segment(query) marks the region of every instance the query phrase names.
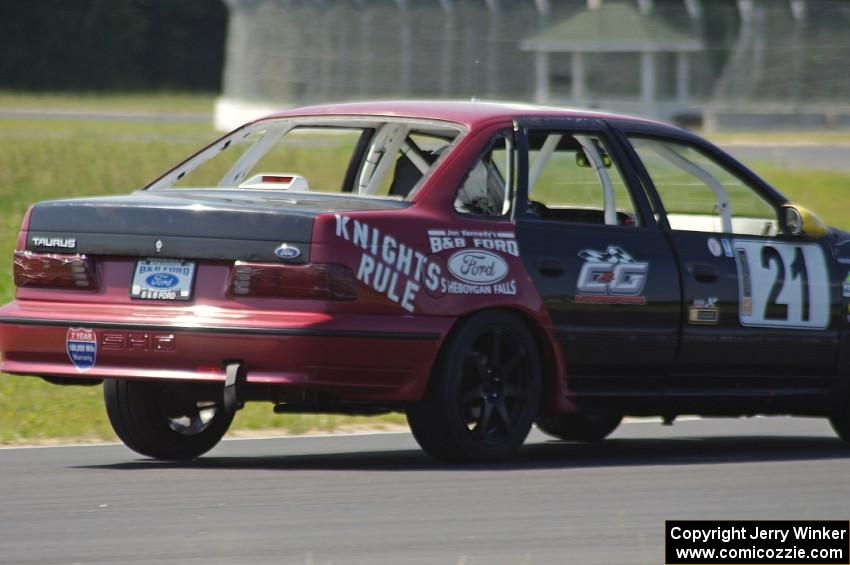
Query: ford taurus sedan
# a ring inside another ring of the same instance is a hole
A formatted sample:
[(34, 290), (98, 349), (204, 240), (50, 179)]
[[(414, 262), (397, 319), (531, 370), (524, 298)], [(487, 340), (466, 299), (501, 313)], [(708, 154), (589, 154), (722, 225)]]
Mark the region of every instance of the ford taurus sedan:
[(507, 459), (519, 449), (534, 422), (546, 433), (570, 441), (601, 441), (628, 415), (658, 415), (671, 422), (679, 414), (722, 416), (789, 414), (829, 417), (840, 438), (850, 441), (850, 234), (829, 227), (711, 143), (676, 127), (637, 118), (539, 107), (471, 102), (378, 102), (296, 108), (248, 124), (214, 142), (132, 195), (37, 202), (25, 215), (14, 255), (15, 300), (0, 309), (1, 370), (64, 384), (103, 383), (107, 414), (118, 436), (133, 450), (156, 459), (196, 458), (216, 445), (245, 401), (268, 401), (276, 412), (364, 414), (405, 411), (414, 435), (425, 451), (440, 460), (484, 462)]

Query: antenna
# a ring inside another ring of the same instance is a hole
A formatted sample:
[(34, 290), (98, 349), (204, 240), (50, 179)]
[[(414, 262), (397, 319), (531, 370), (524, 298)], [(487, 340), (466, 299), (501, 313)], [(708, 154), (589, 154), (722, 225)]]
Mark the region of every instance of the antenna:
[(476, 57), (474, 64), (474, 86), (473, 95), (471, 98), (471, 102), (476, 102), (480, 101), (479, 95), (480, 75), (480, 58)]

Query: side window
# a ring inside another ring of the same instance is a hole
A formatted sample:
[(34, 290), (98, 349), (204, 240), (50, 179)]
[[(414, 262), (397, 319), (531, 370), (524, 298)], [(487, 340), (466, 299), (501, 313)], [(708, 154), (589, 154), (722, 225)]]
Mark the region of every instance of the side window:
[(515, 174), (515, 154), (512, 137), (499, 135), (476, 161), (456, 193), (454, 205), (456, 211), (465, 214), (488, 217), (502, 217), (510, 214)]
[(535, 131), (529, 132), (529, 199), (528, 214), (549, 220), (628, 226), (639, 225), (630, 193), (622, 177), (619, 167), (602, 138), (592, 134), (572, 134), (560, 131)]
[(770, 236), (778, 234), (778, 211), (739, 177), (729, 171), (711, 157), (692, 147), (678, 142), (632, 137), (631, 142), (652, 180), (666, 211), (671, 228), (676, 230)]

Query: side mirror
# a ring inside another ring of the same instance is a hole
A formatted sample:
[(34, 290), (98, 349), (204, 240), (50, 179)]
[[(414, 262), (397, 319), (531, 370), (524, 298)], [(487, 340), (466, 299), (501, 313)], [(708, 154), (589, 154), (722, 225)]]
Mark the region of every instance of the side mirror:
[(786, 204), (782, 206), (783, 230), (786, 234), (799, 236), (820, 237), (825, 236), (828, 232), (828, 228), (826, 224), (811, 211), (801, 206), (794, 204)]

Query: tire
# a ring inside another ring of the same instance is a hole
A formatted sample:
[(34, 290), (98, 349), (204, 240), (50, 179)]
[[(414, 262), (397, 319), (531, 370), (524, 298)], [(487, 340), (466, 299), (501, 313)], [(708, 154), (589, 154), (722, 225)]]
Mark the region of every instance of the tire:
[(229, 428), (233, 415), (226, 414), (222, 406), (220, 387), (202, 387), (192, 384), (164, 382), (106, 379), (104, 383), (104, 399), (109, 420), (115, 432), (125, 445), (140, 454), (151, 458), (167, 460), (191, 460), (207, 452), (217, 444)]
[(407, 418), (414, 436), (424, 451), (436, 459), (447, 462), (491, 463), (507, 459), (517, 452), (527, 436), (540, 404), (541, 379), (540, 358), (537, 346), (529, 330), (518, 316), (504, 311), (486, 311), (464, 320), (452, 332), (443, 347), (422, 400), (407, 407)]
[(567, 441), (588, 442), (599, 442), (608, 436), (618, 427), (622, 420), (622, 416), (617, 414), (597, 413), (590, 413), (586, 414), (574, 414), (543, 416), (538, 418), (536, 422), (538, 429), (547, 434)]
[(838, 413), (836, 413), (829, 417), (829, 422), (839, 438), (845, 442), (850, 444), (850, 409), (846, 408)]

